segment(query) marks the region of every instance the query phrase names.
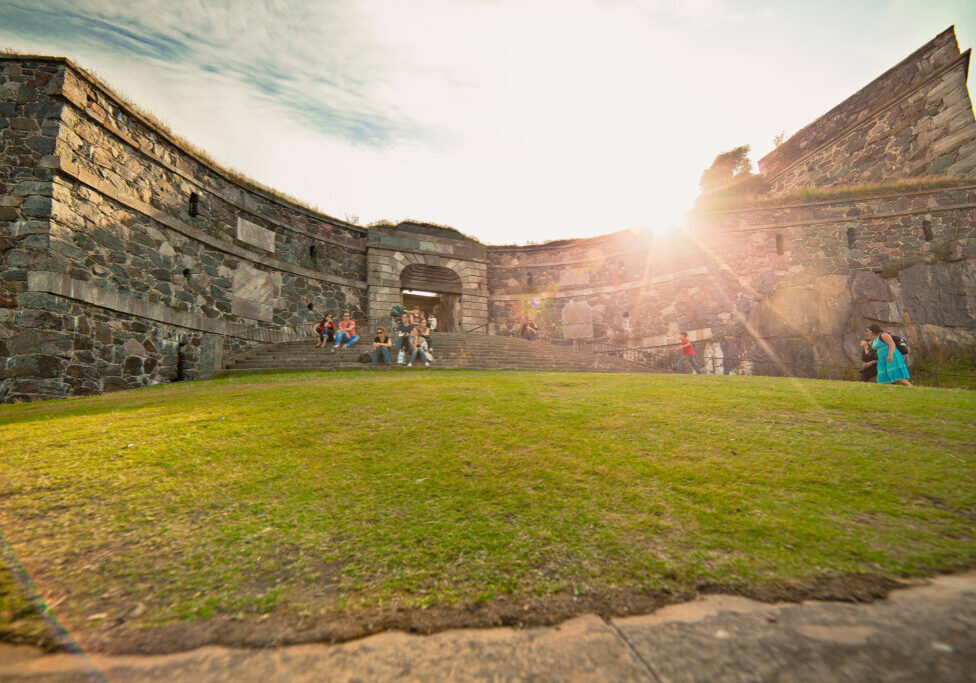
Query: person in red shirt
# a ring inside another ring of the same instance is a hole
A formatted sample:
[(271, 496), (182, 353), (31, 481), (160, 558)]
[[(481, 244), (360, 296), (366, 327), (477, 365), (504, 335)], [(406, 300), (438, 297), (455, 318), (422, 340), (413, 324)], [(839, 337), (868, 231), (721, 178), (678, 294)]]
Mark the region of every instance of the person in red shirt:
[(687, 332), (682, 332), (680, 340), (682, 352), (682, 356), (675, 368), (675, 372), (680, 372), (683, 364), (687, 362), (692, 368), (696, 374), (701, 374), (701, 370), (696, 360), (694, 349), (690, 341), (687, 337)]
[(334, 329), (334, 323), (331, 315), (326, 315), (314, 326), (314, 331), (320, 340), (314, 346), (324, 348), (329, 344), (333, 342), (335, 334)]
[(345, 312), (342, 319), (338, 325), (339, 330), (336, 336), (336, 343), (332, 351), (334, 351), (341, 347), (346, 340), (345, 348), (349, 348), (359, 340), (359, 336), (356, 333), (356, 323), (351, 318), (349, 313)]

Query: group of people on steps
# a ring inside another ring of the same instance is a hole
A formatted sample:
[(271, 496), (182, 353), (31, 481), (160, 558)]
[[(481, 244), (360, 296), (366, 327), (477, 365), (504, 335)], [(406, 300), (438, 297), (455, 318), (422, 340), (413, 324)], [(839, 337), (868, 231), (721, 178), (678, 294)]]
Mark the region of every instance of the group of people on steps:
[(340, 321), (336, 323), (331, 314), (327, 314), (316, 323), (313, 330), (318, 339), (315, 345), (316, 348), (326, 348), (334, 342), (333, 351), (343, 346), (350, 349), (360, 338), (356, 330), (356, 323), (348, 311), (343, 313)]
[[(394, 340), (383, 326), (378, 326), (373, 342), (372, 366), (376, 366), (381, 356), (389, 366), (393, 364), (393, 356), (397, 357), (399, 363), (411, 367), (418, 359), (428, 367), (433, 359), (431, 332), (436, 329), (437, 319), (433, 314), (426, 316), (416, 307), (413, 311), (403, 313), (396, 327), (395, 346)], [(356, 324), (349, 312), (344, 312), (340, 321), (336, 323), (331, 314), (327, 314), (318, 321), (314, 327), (314, 332), (317, 338), (315, 348), (328, 348), (331, 344), (333, 351), (343, 348), (351, 348), (360, 338), (357, 333)]]
[(377, 327), (377, 335), (374, 341), (374, 348), (371, 365), (376, 366), (381, 355), (387, 364), (392, 366), (394, 354), (399, 364), (405, 364), (410, 368), (418, 358), (428, 367), (433, 359), (431, 333), (436, 327), (436, 318), (433, 314), (427, 317), (417, 307), (411, 312), (403, 312), (395, 329), (396, 335), (395, 342), (382, 327)]

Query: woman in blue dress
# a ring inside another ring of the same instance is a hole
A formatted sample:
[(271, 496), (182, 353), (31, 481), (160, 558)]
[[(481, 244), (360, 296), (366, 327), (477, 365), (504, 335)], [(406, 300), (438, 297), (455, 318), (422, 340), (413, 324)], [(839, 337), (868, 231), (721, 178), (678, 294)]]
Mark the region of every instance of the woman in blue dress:
[(912, 386), (908, 380), (909, 372), (903, 356), (888, 333), (884, 332), (880, 325), (875, 323), (868, 326), (868, 330), (871, 335), (871, 348), (877, 352), (877, 382), (888, 384), (895, 383), (908, 386)]

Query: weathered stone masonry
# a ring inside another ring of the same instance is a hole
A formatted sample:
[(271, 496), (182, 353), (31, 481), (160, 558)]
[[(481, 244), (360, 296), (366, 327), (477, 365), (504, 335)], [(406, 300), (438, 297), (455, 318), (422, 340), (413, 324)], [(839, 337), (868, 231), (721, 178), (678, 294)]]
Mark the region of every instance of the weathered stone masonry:
[[(207, 375), (219, 366), (222, 357), (254, 345), (252, 330), (308, 325), (321, 312), (347, 309), (362, 320), (366, 307), (365, 230), (284, 203), (222, 175), (159, 132), (102, 87), (64, 60), (5, 57), (0, 63), (3, 76), (0, 89), (2, 175), (0, 181), (4, 306), (0, 311), (0, 401), (71, 395)], [(110, 332), (92, 323), (99, 320), (110, 327)]]
[(642, 349), (651, 359), (675, 354), (676, 333), (687, 330), (717, 372), (751, 372), (750, 359), (762, 356), (781, 359), (793, 374), (816, 374), (817, 363), (850, 364), (865, 322), (878, 321), (916, 344), (962, 347), (976, 342), (976, 127), (966, 83), (969, 53), (961, 54), (951, 28), (787, 141), (759, 163), (763, 173), (777, 190), (946, 174), (961, 177), (958, 186), (737, 210), (695, 217), (683, 232), (658, 237), (630, 232), (523, 247), (488, 247), (449, 228), (412, 223), (363, 229), (288, 202), (220, 170), (139, 114), (96, 80), (64, 59), (1, 55), (0, 69), (0, 402), (69, 396), (207, 376), (227, 357), (261, 342), (258, 332), (298, 328), (325, 312), (349, 311), (370, 328), (387, 318), (402, 289), (431, 284), (455, 329), (470, 330), (531, 317), (553, 339), (612, 342)]

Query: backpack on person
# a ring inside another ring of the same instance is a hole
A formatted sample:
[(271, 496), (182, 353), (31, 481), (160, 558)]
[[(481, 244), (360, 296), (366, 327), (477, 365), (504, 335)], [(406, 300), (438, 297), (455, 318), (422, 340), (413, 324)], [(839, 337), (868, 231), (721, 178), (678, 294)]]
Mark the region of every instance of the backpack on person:
[(903, 356), (909, 354), (909, 348), (907, 342), (903, 337), (889, 333), (896, 348)]

